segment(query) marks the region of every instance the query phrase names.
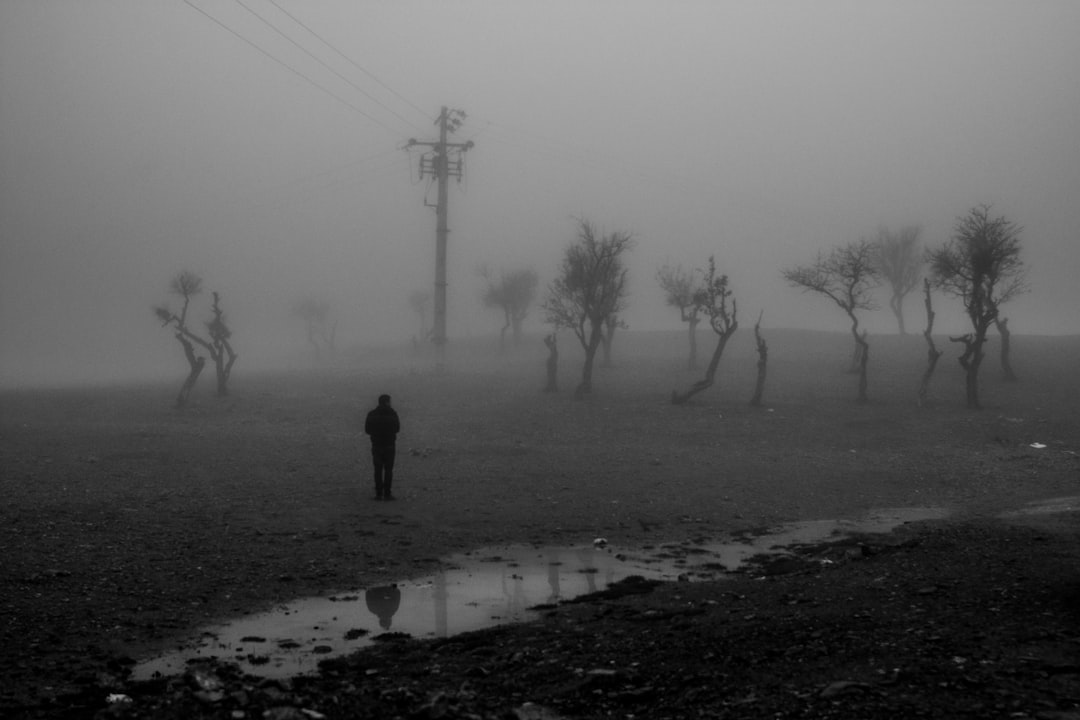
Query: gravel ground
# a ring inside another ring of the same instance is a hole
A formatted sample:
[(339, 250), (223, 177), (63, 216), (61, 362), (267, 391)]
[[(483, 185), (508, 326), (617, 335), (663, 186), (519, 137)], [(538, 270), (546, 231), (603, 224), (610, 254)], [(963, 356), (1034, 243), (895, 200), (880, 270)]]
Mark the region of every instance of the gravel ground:
[[(604, 372), (590, 400), (540, 394), (542, 362), (430, 372), (403, 364), (374, 372), (341, 371), (239, 378), (225, 401), (198, 394), (186, 412), (172, 410), (173, 386), (9, 392), (0, 401), (0, 677), (2, 717), (440, 718), (933, 717), (1080, 719), (1080, 518), (1076, 512), (1001, 520), (1000, 513), (1043, 498), (1080, 495), (1077, 348), (1041, 353), (1023, 385), (986, 385), (987, 407), (977, 414), (952, 405), (952, 395), (919, 409), (909, 400), (923, 348), (878, 350), (870, 405), (852, 404), (853, 378), (825, 369), (843, 366), (849, 348), (806, 347), (807, 335), (773, 338), (769, 406), (751, 410), (733, 389), (752, 387), (752, 354), (722, 389), (683, 407), (668, 404), (674, 364), (656, 353)], [(627, 581), (614, 592), (548, 607), (537, 622), (424, 641), (389, 634), (355, 656), (325, 662), (320, 674), (277, 681), (241, 676), (226, 664), (209, 664), (144, 684), (130, 681), (132, 664), (209, 624), (293, 599), (390, 582), (428, 571), (448, 554), (502, 543), (579, 544), (601, 535), (625, 547), (716, 537), (790, 520), (855, 517), (873, 507), (944, 507), (951, 519), (905, 527), (894, 535), (814, 548), (810, 559), (749, 570), (731, 581), (660, 584)], [(397, 504), (372, 502), (358, 421), (378, 392), (389, 389), (403, 418)], [(939, 387), (962, 388), (951, 363), (940, 371)]]

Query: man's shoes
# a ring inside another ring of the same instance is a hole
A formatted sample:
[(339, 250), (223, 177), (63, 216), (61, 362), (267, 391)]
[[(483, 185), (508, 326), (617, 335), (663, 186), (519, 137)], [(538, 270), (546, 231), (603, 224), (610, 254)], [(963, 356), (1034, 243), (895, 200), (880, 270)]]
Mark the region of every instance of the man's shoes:
[(377, 495), (373, 498), (377, 501), (381, 501), (384, 500), (384, 496), (382, 495)]
[(382, 499), (387, 501), (391, 501), (396, 500), (396, 497), (390, 494), (386, 494)]

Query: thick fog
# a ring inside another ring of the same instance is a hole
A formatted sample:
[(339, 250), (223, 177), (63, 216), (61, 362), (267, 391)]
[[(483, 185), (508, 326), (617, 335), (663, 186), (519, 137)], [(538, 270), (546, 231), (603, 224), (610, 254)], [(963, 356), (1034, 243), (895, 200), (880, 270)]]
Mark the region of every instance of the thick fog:
[[(878, 226), (922, 225), (925, 244), (940, 245), (958, 217), (981, 202), (1020, 224), (1032, 292), (1004, 309), (1015, 334), (1080, 332), (1080, 2), (1048, 2), (418, 2), (359, 3), (349, 0), (7, 1), (0, 13), (0, 385), (183, 374), (187, 368), (171, 333), (159, 326), (150, 309), (168, 299), (169, 278), (188, 268), (221, 294), (239, 353), (238, 373), (266, 358), (306, 354), (304, 328), (292, 307), (305, 296), (325, 299), (339, 318), (339, 346), (406, 345), (419, 328), (408, 295), (434, 285), (435, 189), (417, 175), (421, 151), (404, 147), (409, 139), (436, 140), (439, 106), (463, 109), (468, 118), (451, 140), (475, 142), (449, 200), (449, 339), (497, 334), (502, 317), (480, 305), (477, 268), (535, 267), (545, 288), (580, 218), (635, 234), (627, 321), (631, 329), (681, 328), (653, 279), (661, 263), (704, 266), (711, 254), (730, 277), (746, 327), (764, 310), (764, 326), (846, 330), (841, 311), (784, 285), (779, 272), (837, 244), (876, 234)], [(954, 301), (938, 298), (941, 333), (964, 330)], [(871, 332), (896, 332), (882, 293), (883, 309), (866, 319)], [(907, 300), (908, 328), (921, 332), (924, 320), (918, 296)], [(202, 297), (191, 312), (208, 317), (209, 297)], [(526, 329), (541, 331), (539, 312), (532, 312)]]

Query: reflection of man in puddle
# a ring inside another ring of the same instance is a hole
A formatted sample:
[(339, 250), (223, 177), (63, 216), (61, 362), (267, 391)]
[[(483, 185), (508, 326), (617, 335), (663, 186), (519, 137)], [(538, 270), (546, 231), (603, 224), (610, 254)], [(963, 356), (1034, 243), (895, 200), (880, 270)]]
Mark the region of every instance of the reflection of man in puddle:
[(365, 591), (365, 598), (368, 609), (379, 618), (379, 625), (384, 629), (388, 630), (391, 626), (392, 619), (399, 607), (401, 596), (400, 590), (394, 585), (370, 588)]
[(597, 592), (596, 579), (596, 570), (593, 555), (595, 549), (591, 546), (587, 546), (577, 551), (577, 555), (581, 564), (581, 571), (585, 576), (587, 587), (587, 592), (592, 593)]
[(509, 618), (516, 619), (520, 619), (523, 615), (525, 608), (529, 605), (524, 592), (523, 577), (515, 573), (510, 576), (513, 581), (513, 591), (508, 586), (505, 572), (502, 577), (502, 589), (507, 605), (507, 613)]
[(557, 554), (553, 552), (549, 552), (548, 561), (548, 582), (551, 589), (551, 593), (548, 599), (549, 603), (557, 602), (561, 596), (561, 590), (559, 570), (562, 563)]

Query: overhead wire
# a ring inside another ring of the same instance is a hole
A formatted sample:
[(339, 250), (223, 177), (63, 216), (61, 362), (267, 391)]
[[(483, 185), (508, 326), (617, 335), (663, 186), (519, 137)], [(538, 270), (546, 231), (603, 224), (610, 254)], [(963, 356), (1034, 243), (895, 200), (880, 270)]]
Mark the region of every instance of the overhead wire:
[(424, 110), (399, 93), (341, 51), (306, 24), (283, 7), (275, 0), (266, 0), (273, 5), (343, 59), (352, 65), (400, 100), (414, 109), (430, 121), (436, 119), (429, 112)]
[(285, 68), (311, 85), (382, 128), (398, 136), (398, 131), (390, 127), (332, 91), (316, 82), (311, 78), (274, 55), (206, 11), (194, 4), (189, 0), (183, 0), (184, 3), (207, 18), (271, 60)]
[(305, 47), (267, 19), (254, 10), (242, 0), (235, 0), (236, 3), (280, 36), (342, 80), (376, 104), (403, 122), (419, 129), (419, 126), (407, 119), (372, 95)]

